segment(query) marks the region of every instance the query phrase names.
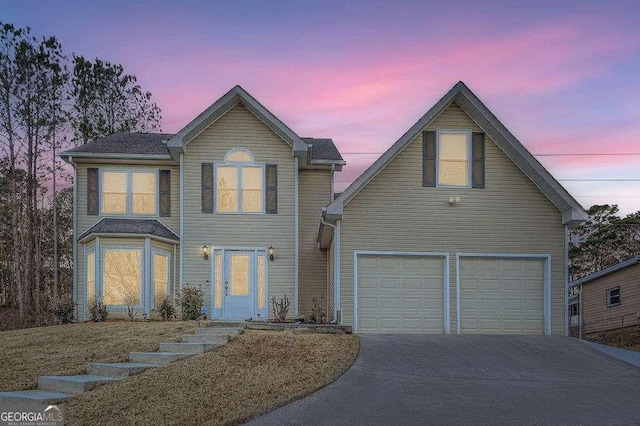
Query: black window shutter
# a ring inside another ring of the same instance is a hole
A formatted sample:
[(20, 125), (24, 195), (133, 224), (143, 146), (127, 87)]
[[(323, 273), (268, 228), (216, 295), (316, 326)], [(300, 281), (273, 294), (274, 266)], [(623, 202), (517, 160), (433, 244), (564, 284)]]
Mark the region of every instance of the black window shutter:
[(474, 132), (472, 135), (472, 188), (485, 188), (485, 133)]
[(87, 215), (99, 215), (99, 179), (98, 168), (87, 168)]
[(423, 131), (423, 187), (435, 187), (436, 183), (437, 163), (436, 159), (437, 155), (436, 138), (436, 131)]
[(277, 165), (273, 164), (267, 164), (265, 170), (265, 184), (266, 191), (265, 204), (265, 212), (268, 214), (277, 214)]
[(167, 217), (171, 216), (171, 191), (170, 187), (171, 177), (171, 170), (159, 170), (159, 178), (160, 182), (159, 189), (159, 216), (163, 217)]
[(201, 191), (202, 213), (213, 213), (213, 163), (201, 163)]

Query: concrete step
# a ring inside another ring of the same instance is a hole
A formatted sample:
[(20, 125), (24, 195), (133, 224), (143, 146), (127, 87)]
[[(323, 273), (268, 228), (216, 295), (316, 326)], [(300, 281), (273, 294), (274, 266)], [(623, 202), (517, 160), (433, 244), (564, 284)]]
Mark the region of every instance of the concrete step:
[(43, 390), (57, 392), (68, 394), (76, 395), (92, 389), (102, 384), (120, 380), (119, 378), (93, 375), (76, 375), (74, 376), (40, 376), (38, 380), (38, 389)]
[(56, 404), (74, 395), (66, 393), (38, 390), (26, 390), (24, 391), (0, 392), (0, 403), (21, 403), (19, 402), (38, 404)]
[(195, 335), (204, 334), (224, 334), (229, 335), (230, 339), (232, 339), (236, 337), (243, 332), (243, 328), (235, 327), (214, 327), (208, 326), (210, 327), (204, 327), (196, 328), (194, 332)]
[(147, 369), (160, 366), (158, 364), (142, 363), (89, 363), (87, 366), (87, 374), (93, 375), (122, 378), (137, 374)]
[(208, 343), (212, 344), (223, 345), (227, 344), (230, 338), (228, 334), (195, 334), (191, 335), (186, 335), (182, 336), (182, 343)]
[(128, 359), (134, 363), (154, 364), (159, 365), (164, 365), (186, 358), (196, 355), (194, 353), (176, 352), (169, 352), (166, 351), (162, 352), (131, 352)]
[(176, 343), (168, 342), (166, 343), (160, 343), (159, 347), (161, 352), (185, 353), (198, 354), (207, 352), (212, 350), (222, 345), (206, 343)]

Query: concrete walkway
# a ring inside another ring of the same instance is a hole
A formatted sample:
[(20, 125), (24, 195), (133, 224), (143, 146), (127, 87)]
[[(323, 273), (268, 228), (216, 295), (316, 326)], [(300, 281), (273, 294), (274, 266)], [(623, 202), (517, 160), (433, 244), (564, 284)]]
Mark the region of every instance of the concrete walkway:
[(640, 424), (640, 369), (606, 355), (574, 339), (555, 337), (479, 336), (437, 335), (433, 336), (363, 335), (360, 355), (351, 369), (334, 383), (314, 394), (252, 421), (251, 425), (327, 425), (344, 424), (391, 425), (414, 424), (461, 425), (508, 425), (531, 424), (574, 425), (625, 425)]
[(129, 357), (130, 362), (118, 363), (87, 363), (86, 374), (67, 376), (40, 376), (38, 380), (38, 389), (21, 391), (0, 392), (0, 402), (18, 402), (54, 404), (76, 395), (89, 391), (95, 387), (125, 378), (151, 368), (155, 368), (199, 354), (213, 350), (226, 344), (242, 332), (246, 325), (228, 327), (211, 325), (213, 326), (196, 328), (194, 334), (184, 335), (179, 343), (173, 342), (159, 343), (160, 352), (130, 352)]

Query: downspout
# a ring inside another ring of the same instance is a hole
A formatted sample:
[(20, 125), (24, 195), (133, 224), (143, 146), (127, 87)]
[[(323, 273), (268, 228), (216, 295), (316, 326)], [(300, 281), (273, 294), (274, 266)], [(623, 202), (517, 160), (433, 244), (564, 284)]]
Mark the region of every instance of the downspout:
[(77, 195), (77, 167), (70, 155), (67, 159), (74, 169), (73, 192), (72, 226), (73, 230), (72, 237), (73, 278), (72, 280), (73, 292), (73, 299), (76, 304), (76, 320), (79, 316), (78, 301), (78, 279), (77, 275), (78, 271), (77, 264), (78, 266), (77, 251)]
[[(334, 258), (334, 308), (333, 312), (331, 314), (332, 316), (330, 320), (332, 323), (336, 321), (336, 316), (335, 305), (336, 301), (335, 297), (335, 269), (336, 265), (335, 260), (335, 244), (334, 246), (333, 254)], [(325, 221), (324, 218), (321, 218), (321, 225), (325, 225), (332, 228), (334, 232), (334, 236), (336, 232), (336, 226)], [(318, 245), (320, 244), (319, 242)]]
[(184, 198), (183, 193), (184, 189), (183, 182), (183, 169), (183, 153), (180, 153), (180, 166), (179, 181), (180, 189), (179, 187), (180, 215), (180, 238), (179, 261), (179, 289), (182, 290), (183, 286), (183, 271), (184, 243), (183, 239), (184, 231)]
[(342, 316), (340, 313), (340, 317), (338, 321), (338, 312), (341, 313), (340, 300), (340, 236), (340, 230), (341, 220), (337, 220), (336, 224), (334, 240), (334, 299), (335, 297), (334, 309), (336, 312), (336, 321), (340, 326), (342, 323)]
[(294, 314), (297, 320), (299, 313), (299, 305), (298, 301), (299, 293), (299, 235), (299, 205), (298, 194), (299, 188), (298, 179), (299, 171), (298, 167), (299, 161), (298, 156), (294, 156), (294, 167), (295, 171), (294, 180), (294, 234), (295, 232), (294, 241), (295, 246), (294, 249)]

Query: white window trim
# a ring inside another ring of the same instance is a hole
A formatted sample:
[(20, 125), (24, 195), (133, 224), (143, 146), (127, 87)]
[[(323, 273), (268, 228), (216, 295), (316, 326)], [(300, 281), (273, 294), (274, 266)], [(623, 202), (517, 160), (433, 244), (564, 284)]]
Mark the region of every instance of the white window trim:
[[(128, 216), (141, 217), (151, 217), (155, 218), (159, 217), (159, 169), (151, 168), (100, 168), (99, 198), (100, 215), (106, 217), (124, 217)], [(132, 201), (133, 191), (133, 172), (141, 172), (148, 173), (153, 172), (155, 175), (155, 187), (154, 206), (155, 210), (153, 214), (147, 214), (133, 213)], [(104, 184), (104, 174), (109, 172), (118, 172), (127, 174), (126, 181), (126, 213), (120, 213), (104, 212), (103, 194)]]
[[(436, 187), (447, 188), (472, 188), (472, 131), (465, 129), (436, 129)], [(439, 181), (440, 169), (441, 171), (440, 162), (440, 136), (447, 134), (465, 134), (467, 141), (467, 185), (441, 185)]]
[[(144, 247), (111, 246), (100, 247), (100, 268), (99, 272), (101, 285), (100, 288), (100, 299), (104, 302), (104, 255), (106, 250), (115, 251), (139, 251), (141, 255), (140, 286), (140, 304), (133, 307), (143, 310), (145, 305), (145, 268), (146, 268), (144, 256)], [(121, 310), (126, 310), (127, 305), (105, 305), (108, 309)], [(98, 293), (96, 290), (96, 296)]]
[[(613, 307), (620, 306), (621, 304), (621, 297), (620, 286), (615, 286), (617, 287), (613, 287), (606, 290), (606, 297), (607, 307)], [(618, 290), (618, 303), (611, 303), (611, 291), (613, 291), (614, 290)]]
[(171, 254), (165, 251), (156, 249), (152, 249), (151, 252), (151, 284), (152, 290), (149, 296), (151, 300), (150, 303), (151, 309), (156, 309), (155, 302), (155, 255), (165, 256), (167, 259), (167, 280), (166, 291), (167, 297), (171, 296), (170, 290), (171, 286)]
[[(223, 162), (215, 163), (213, 168), (214, 204), (214, 213), (228, 215), (260, 215), (265, 214), (266, 180), (265, 177), (265, 163), (261, 163), (255, 162), (255, 157), (248, 149), (240, 147), (236, 147), (229, 150), (225, 156)], [(237, 210), (232, 212), (228, 211), (222, 211), (218, 210), (217, 200), (218, 196), (217, 175), (217, 171), (219, 166), (226, 167), (236, 167), (237, 177)], [(261, 204), (261, 211), (257, 212), (246, 212), (242, 211), (242, 197), (243, 193), (242, 170), (243, 167), (247, 167), (260, 168), (262, 177)], [(227, 157), (231, 154), (237, 152), (246, 152), (254, 161), (250, 162), (242, 161), (227, 161)]]

